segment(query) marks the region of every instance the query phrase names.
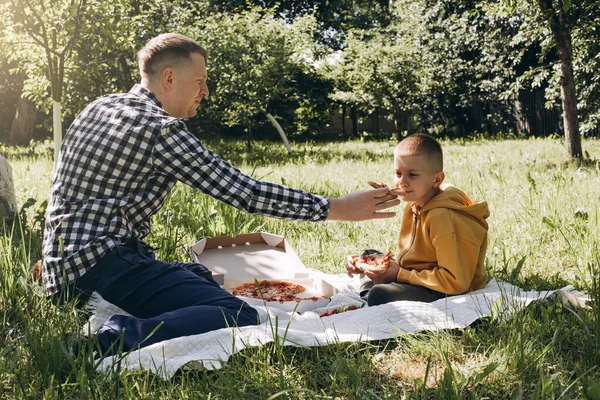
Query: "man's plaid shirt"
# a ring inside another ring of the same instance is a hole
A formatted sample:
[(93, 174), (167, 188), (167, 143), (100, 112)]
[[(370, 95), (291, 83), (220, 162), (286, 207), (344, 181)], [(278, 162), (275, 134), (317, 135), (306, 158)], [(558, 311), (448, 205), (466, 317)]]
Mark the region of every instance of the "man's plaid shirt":
[(317, 221), (326, 219), (329, 209), (329, 199), (299, 190), (256, 180), (245, 175), (210, 151), (193, 135), (188, 131), (184, 122), (167, 114), (154, 94), (144, 87), (135, 85), (129, 93), (106, 96), (90, 104), (75, 120), (65, 136), (55, 174), (51, 196), (46, 216), (43, 247), (44, 261), (43, 275), (44, 285), (48, 294), (56, 293), (67, 283), (83, 275), (114, 248), (132, 237), (142, 239), (150, 232), (150, 217), (158, 212), (175, 183), (179, 181), (228, 204), (245, 211), (280, 218)]

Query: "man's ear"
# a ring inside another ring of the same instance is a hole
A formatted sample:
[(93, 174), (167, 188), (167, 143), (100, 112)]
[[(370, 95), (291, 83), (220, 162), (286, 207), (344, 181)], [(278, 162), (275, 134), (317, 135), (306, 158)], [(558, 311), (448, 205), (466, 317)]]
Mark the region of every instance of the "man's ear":
[(173, 88), (174, 69), (170, 67), (165, 67), (167, 68), (164, 68), (161, 74), (161, 81), (162, 85), (167, 91), (171, 91)]
[(445, 178), (445, 174), (443, 171), (439, 171), (435, 176), (435, 180), (433, 186), (434, 188), (438, 188), (443, 182)]

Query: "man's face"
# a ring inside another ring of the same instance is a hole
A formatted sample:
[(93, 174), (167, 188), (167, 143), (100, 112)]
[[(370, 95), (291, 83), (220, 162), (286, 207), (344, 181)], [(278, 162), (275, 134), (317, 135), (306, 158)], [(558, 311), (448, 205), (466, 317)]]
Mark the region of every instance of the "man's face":
[(440, 176), (441, 172), (436, 171), (426, 155), (395, 155), (394, 159), (395, 177), (394, 181), (396, 188), (400, 189), (401, 194), (400, 196), (404, 201), (411, 202), (415, 202), (421, 207), (438, 193), (442, 177)]
[(207, 71), (204, 57), (198, 53), (191, 53), (189, 62), (185, 62), (174, 68), (173, 79), (173, 93), (169, 114), (177, 118), (189, 118), (196, 115), (198, 106), (204, 97), (208, 97), (209, 91), (206, 83), (207, 77)]

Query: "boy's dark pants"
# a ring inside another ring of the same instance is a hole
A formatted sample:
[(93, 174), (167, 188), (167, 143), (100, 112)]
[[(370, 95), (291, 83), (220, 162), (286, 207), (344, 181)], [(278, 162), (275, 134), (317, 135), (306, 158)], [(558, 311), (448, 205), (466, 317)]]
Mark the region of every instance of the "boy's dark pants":
[[(84, 301), (96, 290), (104, 299), (134, 316), (115, 315), (108, 320), (96, 335), (103, 352), (107, 350), (123, 335), (122, 350), (127, 351), (137, 346), (143, 347), (163, 340), (202, 333), (230, 326), (254, 325), (258, 323), (258, 315), (256, 310), (223, 289), (213, 280), (210, 271), (201, 264), (180, 262), (168, 263), (156, 260), (151, 252), (147, 251), (139, 241), (131, 238), (125, 245), (119, 246), (89, 271), (76, 281), (74, 292)], [(147, 338), (161, 323), (163, 323), (151, 337)], [(116, 345), (111, 353), (115, 353)]]
[[(402, 283), (375, 284), (368, 278), (364, 275), (360, 275), (360, 280), (361, 284), (360, 289), (360, 296), (367, 301), (369, 306), (374, 306), (391, 302), (404, 300), (409, 301), (432, 302), (442, 298), (446, 297), (446, 294), (435, 291), (425, 287)], [(362, 255), (377, 254), (382, 254), (376, 250), (369, 249), (364, 251)]]

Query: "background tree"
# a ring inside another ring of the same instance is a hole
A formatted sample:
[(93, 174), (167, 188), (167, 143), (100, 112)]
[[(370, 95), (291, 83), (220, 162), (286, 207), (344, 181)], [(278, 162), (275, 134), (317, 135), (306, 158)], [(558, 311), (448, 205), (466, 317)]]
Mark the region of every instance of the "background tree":
[(456, 137), (482, 132), (494, 133), (500, 130), (506, 131), (512, 128), (509, 104), (505, 93), (514, 77), (513, 60), (509, 54), (518, 53), (519, 49), (507, 49), (506, 44), (510, 36), (507, 18), (492, 18), (485, 9), (484, 2), (471, 0), (447, 1), (420, 0), (416, 1), (401, 0), (394, 3), (394, 28), (403, 40), (413, 43), (418, 57), (418, 87), (414, 92), (414, 104), (413, 111), (418, 129), (432, 134)]
[(328, 46), (333, 50), (338, 50), (344, 47), (345, 40), (347, 32), (356, 29), (368, 30), (380, 27), (384, 27), (390, 22), (390, 14), (389, 9), (391, 2), (387, 0), (330, 0), (326, 1), (318, 0), (234, 0), (225, 2), (216, 0), (209, 0), (211, 7), (221, 13), (235, 13), (254, 10), (272, 10), (273, 15), (289, 23), (293, 23), (296, 19), (308, 16), (314, 16), (317, 26), (314, 38), (320, 43)]
[(61, 104), (63, 95), (65, 68), (75, 44), (79, 37), (84, 12), (87, 5), (86, 0), (68, 1), (24, 0), (11, 0), (9, 4), (9, 17), (12, 18), (11, 33), (14, 45), (22, 51), (26, 51), (32, 45), (41, 49), (44, 55), (46, 74), (46, 78), (49, 82), (51, 90), (53, 117), (53, 127), (56, 161), (62, 140), (62, 113)]
[[(23, 72), (19, 67), (19, 60), (14, 59), (8, 43), (2, 39), (3, 34), (0, 38), (0, 140), (6, 140), (12, 144), (27, 144), (32, 137), (34, 126), (36, 110), (35, 105), (28, 99), (21, 96), (25, 77)], [(5, 31), (4, 18), (0, 22), (0, 32)], [(0, 7), (0, 15), (3, 15), (1, 5)]]
[[(364, 115), (388, 115), (397, 121), (395, 131), (417, 130), (445, 136), (467, 136), (476, 133), (512, 132), (523, 116), (514, 110), (524, 94), (545, 91), (547, 107), (557, 110), (561, 102), (561, 59), (549, 24), (537, 3), (521, 2), (511, 15), (506, 12), (505, 3), (486, 0), (399, 0), (391, 2), (352, 0), (312, 1), (214, 1), (118, 0), (111, 2), (84, 0), (77, 2), (38, 0), (5, 0), (2, 6), (0, 69), (0, 123), (4, 137), (8, 137), (18, 98), (32, 100), (43, 117), (52, 108), (56, 82), (61, 81), (61, 108), (66, 123), (91, 101), (108, 93), (127, 91), (139, 78), (134, 54), (149, 39), (165, 31), (179, 32), (195, 38), (208, 47), (211, 97), (188, 125), (200, 132), (236, 133), (246, 131), (246, 135), (270, 137), (274, 132), (265, 116), (270, 113), (291, 135), (317, 137), (332, 120), (331, 111), (343, 102)], [(600, 117), (599, 35), (600, 3), (589, 0), (576, 0), (568, 9), (574, 78), (581, 133), (597, 133)], [(256, 4), (274, 6), (269, 10)]]
[(252, 137), (252, 130), (257, 118), (272, 113), (275, 102), (284, 100), (292, 89), (289, 84), (301, 71), (303, 62), (301, 50), (297, 47), (302, 30), (286, 24), (263, 10), (256, 10), (233, 15), (217, 14), (206, 17), (198, 28), (197, 38), (208, 48), (209, 86), (212, 92), (208, 104), (200, 108), (197, 120), (201, 120), (206, 116), (212, 114), (228, 126), (242, 126), (246, 131), (249, 145)]
[(570, 157), (581, 159), (583, 155), (580, 136), (577, 106), (577, 99), (572, 61), (573, 57), (571, 30), (572, 23), (571, 16), (569, 11), (571, 7), (571, 0), (537, 0), (542, 14), (549, 26), (560, 58), (561, 79), (560, 80), (562, 107), (563, 111), (564, 131), (567, 148)]
[(578, 103), (575, 76), (573, 68), (573, 47), (572, 32), (577, 29), (576, 10), (584, 4), (593, 7), (591, 2), (572, 3), (571, 0), (538, 0), (534, 3), (528, 2), (507, 1), (505, 3), (512, 12), (518, 11), (526, 17), (521, 28), (522, 32), (537, 37), (541, 45), (542, 54), (549, 53), (551, 49), (556, 48), (558, 72), (551, 75), (550, 82), (554, 81), (555, 86), (551, 84), (546, 96), (552, 98), (551, 92), (553, 87), (559, 87), (562, 110), (564, 135), (567, 149), (569, 156), (574, 159), (581, 159), (583, 155), (579, 130)]
[[(2, 42), (18, 75), (11, 75), (12, 86), (21, 86), (17, 90), (24, 100), (33, 101), (44, 112), (49, 112), (51, 103), (56, 111), (56, 98), (60, 92), (60, 105), (62, 120), (71, 120), (90, 102), (101, 96), (111, 93), (127, 91), (139, 78), (136, 53), (148, 40), (160, 32), (182, 30), (181, 24), (189, 22), (191, 10), (181, 7), (180, 2), (168, 2), (161, 0), (139, 2), (132, 0), (121, 0), (112, 2), (88, 1), (77, 3), (81, 6), (75, 10), (73, 4), (60, 3), (58, 9), (40, 19), (32, 10), (56, 7), (54, 3), (30, 0), (25, 11), (17, 9), (17, 1), (5, 5), (5, 16), (10, 23), (6, 25)], [(56, 39), (49, 40), (50, 49), (44, 49), (44, 33)], [(23, 135), (19, 135), (21, 142), (27, 140)], [(77, 19), (77, 26), (69, 21)], [(197, 3), (193, 10), (201, 8)]]
[(332, 98), (345, 104), (349, 104), (369, 114), (381, 109), (389, 111), (394, 121), (395, 131), (398, 138), (402, 136), (402, 121), (406, 119), (406, 112), (412, 108), (414, 92), (417, 83), (418, 63), (418, 56), (415, 52), (410, 42), (406, 41), (390, 29), (366, 31), (353, 31), (349, 33), (346, 42), (346, 46), (340, 56), (339, 62), (331, 63), (327, 73), (335, 80), (336, 86)]
[(571, 12), (576, 23), (572, 28), (573, 54), (573, 66), (575, 73), (576, 90), (578, 95), (578, 114), (580, 121), (580, 134), (585, 135), (590, 135), (600, 127), (600, 75), (597, 71), (600, 71), (600, 1), (581, 1), (572, 5)]

